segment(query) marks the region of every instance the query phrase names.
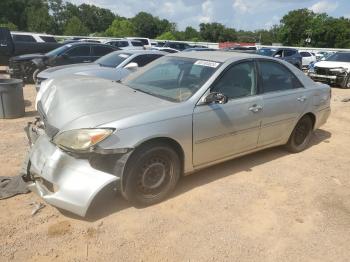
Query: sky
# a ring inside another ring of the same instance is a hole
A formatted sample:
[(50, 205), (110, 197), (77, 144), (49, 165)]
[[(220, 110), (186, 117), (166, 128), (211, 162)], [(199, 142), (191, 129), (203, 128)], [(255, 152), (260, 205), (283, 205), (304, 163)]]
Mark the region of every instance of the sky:
[(128, 17), (132, 17), (140, 11), (144, 11), (161, 18), (165, 18), (177, 24), (179, 30), (184, 30), (188, 25), (198, 29), (198, 25), (203, 22), (218, 22), (223, 24), (228, 27), (245, 30), (268, 29), (275, 24), (278, 24), (281, 18), (291, 10), (302, 8), (307, 8), (317, 13), (327, 12), (330, 16), (338, 17), (342, 16), (350, 18), (350, 0), (169, 0), (97, 0), (68, 0), (76, 4), (86, 3), (109, 9), (121, 16)]

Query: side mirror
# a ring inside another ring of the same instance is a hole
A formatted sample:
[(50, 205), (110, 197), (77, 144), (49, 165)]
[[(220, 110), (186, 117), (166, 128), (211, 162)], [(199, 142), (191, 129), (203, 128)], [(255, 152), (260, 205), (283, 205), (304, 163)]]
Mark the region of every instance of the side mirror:
[(221, 93), (217, 92), (211, 92), (205, 99), (205, 103), (209, 104), (213, 103), (220, 104), (226, 104), (228, 101), (228, 97)]
[(277, 54), (273, 56), (276, 58), (281, 58), (281, 55)]
[(68, 55), (64, 53), (63, 55), (62, 53), (61, 57), (64, 59), (68, 59), (70, 57)]
[(134, 62), (130, 62), (132, 63), (127, 64), (124, 68), (128, 69), (134, 71), (132, 70), (137, 70), (138, 66), (138, 64)]

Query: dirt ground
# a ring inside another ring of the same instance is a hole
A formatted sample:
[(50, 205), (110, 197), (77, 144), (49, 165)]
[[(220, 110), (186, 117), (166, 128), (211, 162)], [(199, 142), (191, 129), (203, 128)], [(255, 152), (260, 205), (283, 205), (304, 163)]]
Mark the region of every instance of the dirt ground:
[[(175, 192), (170, 199), (152, 207), (137, 209), (109, 191), (98, 196), (85, 219), (73, 216), (48, 205), (32, 217), (32, 202), (43, 202), (32, 193), (0, 201), (0, 261), (213, 261), (349, 261), (350, 253), (350, 103), (340, 102), (343, 98), (350, 97), (350, 90), (333, 88), (332, 113), (328, 123), (314, 134), (311, 148), (299, 154), (289, 154), (281, 148), (270, 149), (206, 169), (181, 180)], [(26, 86), (24, 90), (26, 102), (26, 117), (14, 120), (0, 120), (0, 176), (13, 176), (18, 173), (27, 148), (27, 142), (22, 127), (36, 115), (33, 106), (35, 92), (33, 86)]]

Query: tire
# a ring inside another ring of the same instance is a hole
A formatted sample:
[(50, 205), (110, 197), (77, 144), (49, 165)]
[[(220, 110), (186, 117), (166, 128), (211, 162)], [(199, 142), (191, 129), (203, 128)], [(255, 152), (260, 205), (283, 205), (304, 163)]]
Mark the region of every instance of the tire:
[(304, 116), (299, 120), (294, 129), (286, 145), (287, 150), (292, 153), (296, 153), (300, 152), (304, 150), (308, 147), (311, 137), (313, 129), (313, 123), (312, 119), (308, 116)]
[(174, 189), (179, 179), (181, 172), (181, 162), (179, 157), (175, 150), (163, 143), (152, 143), (137, 149), (130, 158), (127, 163), (123, 179), (125, 183), (122, 191), (122, 195), (135, 206), (149, 206), (160, 202), (166, 198)]

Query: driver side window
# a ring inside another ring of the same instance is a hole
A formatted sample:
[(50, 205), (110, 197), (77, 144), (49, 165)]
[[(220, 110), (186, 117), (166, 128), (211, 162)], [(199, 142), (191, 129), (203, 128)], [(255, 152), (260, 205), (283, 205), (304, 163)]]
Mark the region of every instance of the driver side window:
[(232, 99), (244, 97), (254, 95), (257, 93), (257, 76), (255, 67), (254, 62), (244, 62), (233, 66), (226, 71), (218, 81), (214, 85), (211, 89), (211, 91), (222, 93), (230, 99)]

